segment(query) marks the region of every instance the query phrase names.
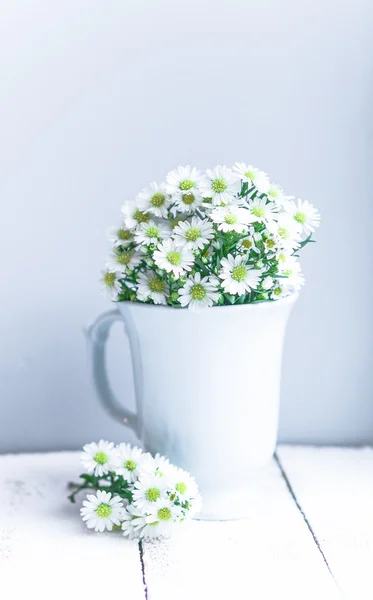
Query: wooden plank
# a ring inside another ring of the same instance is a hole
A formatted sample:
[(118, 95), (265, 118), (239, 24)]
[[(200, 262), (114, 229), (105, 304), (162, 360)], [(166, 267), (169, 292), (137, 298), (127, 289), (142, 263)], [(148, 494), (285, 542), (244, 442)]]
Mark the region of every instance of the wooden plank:
[(369, 448), (353, 449), (345, 448), (283, 447), (279, 450), (279, 458), (286, 471), (297, 500), (304, 511), (336, 580), (344, 595), (354, 600), (372, 600), (373, 596), (373, 450)]
[(341, 597), (335, 584), (311, 535), (284, 482), (277, 465), (273, 462), (260, 475), (247, 496), (248, 518), (240, 521), (214, 522), (195, 521), (187, 524), (169, 541), (143, 542), (143, 555), (149, 600), (189, 600), (193, 598), (216, 598), (268, 600), (278, 598), (289, 600), (314, 600), (321, 597), (330, 600)]
[(81, 469), (78, 453), (54, 453), (39, 455), (11, 455), (0, 457), (0, 597), (6, 599), (37, 598), (41, 600), (54, 598), (88, 598), (95, 600), (105, 597), (126, 598), (133, 600), (144, 600), (145, 596), (138, 543), (125, 540), (120, 532), (114, 533), (96, 534), (86, 528), (79, 516), (80, 502), (73, 506), (67, 499), (66, 481), (77, 478)]

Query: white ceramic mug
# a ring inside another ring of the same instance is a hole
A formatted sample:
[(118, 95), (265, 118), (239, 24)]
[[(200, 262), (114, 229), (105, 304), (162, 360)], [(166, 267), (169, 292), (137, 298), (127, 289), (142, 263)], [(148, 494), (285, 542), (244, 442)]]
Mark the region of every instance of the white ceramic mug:
[[(100, 316), (88, 330), (91, 352), (94, 382), (99, 396), (105, 406), (114, 417), (134, 430), (145, 449), (153, 453), (159, 452), (169, 458), (171, 462), (191, 472), (199, 484), (204, 503), (202, 519), (226, 519), (244, 517), (247, 511), (246, 499), (252, 476), (272, 458), (277, 438), (282, 350), (286, 324), (297, 294), (289, 297), (276, 301), (245, 305), (215, 307), (196, 312), (183, 309), (128, 302), (117, 303), (115, 309)], [(136, 401), (136, 414), (129, 411), (117, 400), (109, 384), (105, 363), (105, 346), (110, 326), (116, 321), (123, 321), (131, 349)]]

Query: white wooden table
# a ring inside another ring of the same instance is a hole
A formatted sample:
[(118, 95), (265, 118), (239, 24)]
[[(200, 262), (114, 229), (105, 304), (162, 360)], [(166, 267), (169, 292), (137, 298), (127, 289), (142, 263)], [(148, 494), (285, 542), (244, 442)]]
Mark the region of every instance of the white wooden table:
[(6, 600), (71, 598), (141, 600), (247, 599), (326, 600), (337, 598), (373, 600), (373, 450), (300, 447), (279, 447), (275, 459), (261, 475), (247, 500), (249, 517), (244, 521), (226, 522), (190, 522), (169, 541), (145, 542), (141, 544), (124, 539), (120, 532), (96, 534), (86, 529), (79, 516), (79, 504), (74, 505), (66, 500), (66, 481), (78, 478), (80, 467), (78, 453), (11, 455), (0, 457), (0, 598)]

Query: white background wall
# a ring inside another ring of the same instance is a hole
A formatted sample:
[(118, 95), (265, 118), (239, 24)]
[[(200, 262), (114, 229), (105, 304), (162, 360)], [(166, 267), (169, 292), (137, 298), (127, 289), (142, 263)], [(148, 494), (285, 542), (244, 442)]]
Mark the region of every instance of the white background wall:
[[(368, 0), (222, 0), (190, 0), (82, 1), (2, 0), (0, 7), (0, 131), (1, 271), (0, 353), (0, 451), (36, 450), (74, 448), (95, 438), (133, 439), (105, 415), (94, 396), (88, 373), (82, 328), (109, 304), (99, 295), (98, 276), (108, 248), (104, 230), (119, 220), (121, 204), (153, 179), (158, 180), (177, 164), (194, 164), (201, 168), (244, 160), (263, 168), (290, 193), (312, 201), (320, 208), (323, 218), (317, 244), (307, 248), (302, 257), (307, 284), (293, 314), (286, 339), (280, 430), (281, 441), (354, 444), (373, 442), (372, 325), (372, 139), (373, 109), (372, 42), (373, 4)], [(129, 401), (133, 401), (128, 362), (120, 331), (113, 332), (110, 354), (115, 385)]]

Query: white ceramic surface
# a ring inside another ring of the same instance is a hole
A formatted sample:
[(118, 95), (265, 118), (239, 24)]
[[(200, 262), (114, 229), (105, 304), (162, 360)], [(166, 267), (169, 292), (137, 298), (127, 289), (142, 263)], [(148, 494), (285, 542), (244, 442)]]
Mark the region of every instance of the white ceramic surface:
[[(194, 475), (200, 487), (204, 502), (201, 519), (232, 519), (246, 516), (247, 496), (250, 492), (250, 483), (258, 470), (268, 463), (276, 446), (280, 392), (281, 361), (285, 327), (297, 295), (277, 301), (248, 305), (215, 307), (195, 313), (188, 310), (134, 303), (118, 303), (116, 309), (100, 316), (89, 329), (88, 334), (91, 344), (93, 375), (99, 396), (113, 416), (134, 429), (146, 449), (153, 453), (159, 452)], [(131, 348), (137, 407), (136, 415), (125, 409), (111, 391), (105, 367), (105, 345), (110, 325), (117, 320), (123, 320)]]

